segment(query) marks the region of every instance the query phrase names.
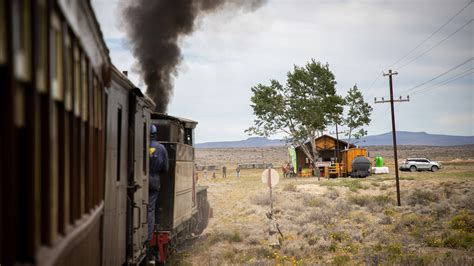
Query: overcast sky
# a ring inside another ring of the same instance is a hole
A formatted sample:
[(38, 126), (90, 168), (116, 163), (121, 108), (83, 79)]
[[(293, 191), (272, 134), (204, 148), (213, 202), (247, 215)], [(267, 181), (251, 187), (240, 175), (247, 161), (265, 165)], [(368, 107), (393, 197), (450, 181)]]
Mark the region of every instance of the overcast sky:
[[(400, 59), (444, 24), (470, 1), (464, 0), (365, 1), (359, 0), (269, 0), (267, 4), (253, 12), (222, 11), (199, 19), (196, 32), (180, 41), (184, 57), (175, 85), (174, 94), (168, 110), (169, 114), (193, 119), (199, 122), (196, 132), (197, 142), (246, 139), (244, 130), (253, 124), (253, 112), (250, 106), (251, 87), (259, 83), (268, 84), (271, 78), (285, 83), (286, 74), (295, 65), (302, 66), (312, 58), (328, 64), (336, 78), (338, 93), (344, 97), (349, 88), (356, 83), (374, 109), (372, 122), (367, 128), (370, 136), (391, 131), (389, 104), (373, 104), (374, 98), (389, 97), (388, 78), (382, 76), (382, 71)], [(396, 97), (410, 95), (410, 102), (399, 103), (395, 107), (398, 130), (458, 135), (474, 135), (473, 30), (472, 23), (474, 4), (470, 4), (465, 10), (420, 47), (391, 68), (400, 73), (394, 77), (394, 93)], [(127, 45), (125, 35), (121, 28), (117, 0), (92, 0), (103, 33), (109, 48), (112, 61), (119, 69), (131, 71), (130, 79), (145, 91), (144, 85), (133, 71), (134, 59)], [(422, 86), (416, 87), (463, 63), (459, 67)], [(442, 86), (436, 86), (446, 80), (455, 80)]]

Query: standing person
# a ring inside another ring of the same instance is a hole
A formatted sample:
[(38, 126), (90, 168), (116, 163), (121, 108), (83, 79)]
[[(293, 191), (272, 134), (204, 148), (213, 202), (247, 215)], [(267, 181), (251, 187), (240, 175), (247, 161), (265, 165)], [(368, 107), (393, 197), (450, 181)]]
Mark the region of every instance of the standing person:
[(168, 154), (166, 148), (156, 140), (157, 129), (155, 125), (151, 125), (150, 134), (151, 132), (150, 154), (149, 171), (150, 175), (149, 182), (149, 194), (148, 217), (148, 239), (151, 240), (153, 233), (153, 229), (155, 225), (155, 209), (158, 196), (160, 188), (161, 179), (168, 170), (169, 169)]
[(288, 162), (285, 168), (285, 170), (286, 170), (284, 174), (285, 174), (284, 177), (288, 177), (287, 178), (291, 176), (291, 171), (290, 173), (291, 166), (292, 165)]
[(237, 177), (238, 178), (240, 178), (240, 174), (241, 168), (239, 164), (236, 169)]
[(196, 182), (197, 183), (199, 179), (198, 171), (198, 167), (196, 163), (194, 166), (194, 175)]
[(225, 178), (226, 178), (226, 171), (227, 169), (225, 165), (222, 167), (222, 177)]

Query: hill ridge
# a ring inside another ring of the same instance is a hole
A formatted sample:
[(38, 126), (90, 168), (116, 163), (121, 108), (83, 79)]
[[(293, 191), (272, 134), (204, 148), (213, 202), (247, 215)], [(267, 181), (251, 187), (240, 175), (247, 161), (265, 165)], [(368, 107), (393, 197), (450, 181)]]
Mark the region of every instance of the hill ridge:
[[(474, 136), (462, 136), (442, 134), (431, 134), (423, 131), (419, 132), (403, 131), (397, 131), (397, 145), (413, 145), (436, 146), (452, 146), (474, 144)], [(280, 139), (270, 139), (263, 137), (257, 137), (253, 136), (244, 140), (232, 141), (205, 142), (196, 144), (196, 148), (241, 148), (281, 146), (285, 146), (285, 141)], [(381, 146), (392, 145), (392, 133), (390, 132), (380, 134), (376, 135), (366, 136), (358, 140), (352, 141), (351, 142), (360, 146)]]

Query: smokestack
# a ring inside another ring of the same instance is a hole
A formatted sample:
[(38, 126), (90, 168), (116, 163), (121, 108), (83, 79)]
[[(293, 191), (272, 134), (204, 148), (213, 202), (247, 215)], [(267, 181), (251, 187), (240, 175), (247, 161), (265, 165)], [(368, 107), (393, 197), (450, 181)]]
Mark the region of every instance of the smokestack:
[(219, 9), (224, 8), (255, 10), (264, 4), (267, 0), (150, 0), (123, 0), (121, 10), (123, 15), (124, 23), (129, 43), (136, 61), (136, 68), (147, 86), (146, 93), (157, 105), (155, 111), (165, 113), (173, 91), (173, 80), (178, 74), (178, 67), (182, 60), (181, 48), (177, 45), (180, 37), (186, 36), (194, 32), (196, 18)]

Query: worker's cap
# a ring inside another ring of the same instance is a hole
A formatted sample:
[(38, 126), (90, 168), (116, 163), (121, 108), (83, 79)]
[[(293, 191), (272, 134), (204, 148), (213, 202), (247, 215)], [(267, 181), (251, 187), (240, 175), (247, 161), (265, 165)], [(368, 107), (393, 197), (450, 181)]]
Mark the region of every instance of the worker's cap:
[(150, 127), (150, 133), (152, 134), (156, 134), (157, 133), (157, 129), (155, 125), (153, 123)]

